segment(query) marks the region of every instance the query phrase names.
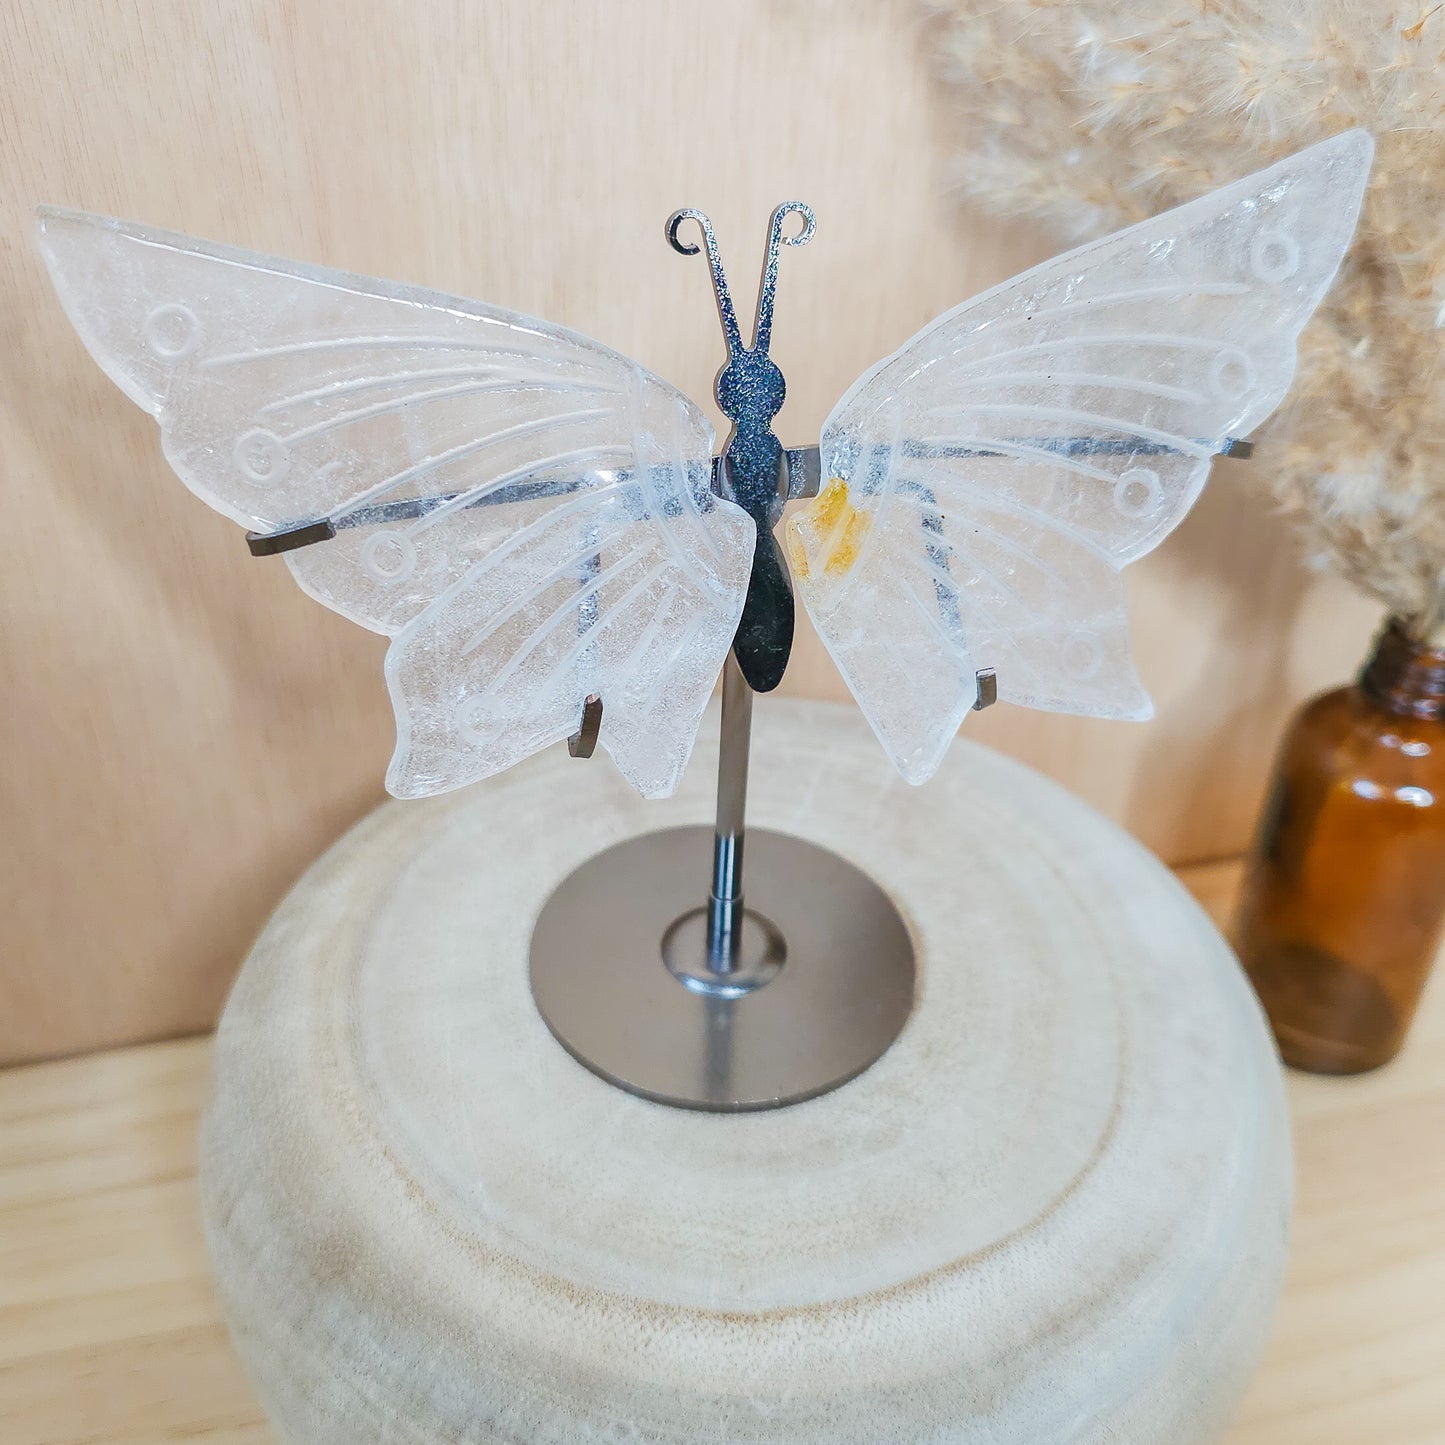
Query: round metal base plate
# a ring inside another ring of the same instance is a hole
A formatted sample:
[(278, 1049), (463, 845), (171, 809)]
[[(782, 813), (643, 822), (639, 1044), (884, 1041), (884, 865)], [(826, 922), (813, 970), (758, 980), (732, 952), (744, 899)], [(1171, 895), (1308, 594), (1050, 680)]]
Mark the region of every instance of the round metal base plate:
[[(705, 929), (680, 920), (698, 909), (711, 870), (712, 829), (694, 826), (646, 834), (622, 842), (585, 862), (559, 885), (541, 910), (531, 944), (531, 986), (540, 1013), (557, 1040), (585, 1067), (623, 1089), (662, 1103), (714, 1112), (770, 1109), (814, 1097), (849, 1081), (876, 1061), (900, 1033), (914, 1006), (915, 952), (903, 919), (887, 895), (864, 873), (832, 852), (798, 838), (751, 828), (746, 840), (744, 966), (770, 975), (735, 998), (712, 996), (689, 985), (681, 953), (695, 933), (702, 967)], [(763, 956), (748, 963), (749, 939), (756, 939)], [(777, 938), (784, 955), (777, 967)]]

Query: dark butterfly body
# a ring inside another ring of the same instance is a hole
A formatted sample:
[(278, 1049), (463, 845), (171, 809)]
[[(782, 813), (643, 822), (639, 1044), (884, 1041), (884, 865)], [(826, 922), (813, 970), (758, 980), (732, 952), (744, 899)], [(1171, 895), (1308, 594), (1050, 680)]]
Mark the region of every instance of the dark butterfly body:
[[(784, 450), (770, 425), (786, 399), (786, 381), (769, 354), (779, 246), (806, 244), (816, 227), (812, 211), (800, 202), (788, 202), (776, 208), (771, 219), (752, 345), (744, 347), (711, 223), (703, 213), (689, 209), (677, 211), (667, 222), (668, 242), (682, 254), (696, 254), (698, 248), (679, 241), (677, 228), (685, 220), (696, 220), (703, 234), (729, 358), (717, 376), (714, 391), (719, 407), (734, 425), (723, 449), (723, 485), (727, 496), (753, 518), (758, 535), (747, 592), (733, 650), (745, 678), (754, 691), (768, 692), (780, 683), (790, 656), (794, 630), (794, 599), (786, 562), (772, 531), (780, 518), (784, 489)], [(802, 215), (804, 227), (796, 236), (784, 238), (782, 229), (788, 215)]]

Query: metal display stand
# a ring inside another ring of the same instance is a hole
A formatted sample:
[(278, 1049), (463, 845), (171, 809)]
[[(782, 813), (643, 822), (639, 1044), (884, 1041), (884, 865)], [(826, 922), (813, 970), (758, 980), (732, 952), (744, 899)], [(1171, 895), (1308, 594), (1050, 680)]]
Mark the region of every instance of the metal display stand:
[[(717, 1111), (765, 1110), (817, 1096), (855, 1077), (882, 1055), (906, 1024), (914, 1002), (915, 956), (908, 930), (889, 896), (867, 875), (830, 851), (798, 838), (744, 827), (752, 695), (734, 659), (724, 671), (716, 827), (668, 829), (631, 838), (590, 859), (561, 883), (542, 909), (531, 941), (531, 992), (549, 1029), (574, 1057), (611, 1083), (661, 1103)], [(744, 903), (745, 843), (750, 867)], [(711, 888), (703, 890), (711, 852)]]
[[(793, 601), (787, 569), (772, 533), (787, 497), (817, 494), (818, 451), (785, 453), (770, 428), (785, 396), (784, 378), (768, 354), (780, 246), (805, 244), (815, 228), (811, 210), (791, 201), (772, 213), (752, 344), (743, 344), (710, 220), (699, 211), (678, 211), (667, 221), (668, 242), (682, 255), (699, 253), (677, 234), (683, 221), (695, 221), (702, 233), (729, 358), (715, 384), (715, 398), (734, 426), (713, 473), (719, 490), (751, 514), (759, 531), (747, 603), (724, 673), (715, 828), (672, 829), (630, 839), (586, 862), (556, 889), (540, 914), (531, 944), (531, 985), (536, 1004), (552, 1033), (581, 1063), (621, 1088), (672, 1105), (718, 1111), (768, 1109), (815, 1097), (853, 1078), (880, 1057), (901, 1031), (914, 1006), (914, 946), (898, 910), (875, 882), (834, 853), (799, 839), (757, 830), (747, 838), (745, 822), (753, 688), (768, 690), (780, 680), (792, 641)], [(786, 238), (782, 229), (789, 215), (802, 216), (802, 231)], [(745, 841), (752, 860), (748, 902), (743, 891)], [(709, 847), (712, 878), (704, 898), (702, 883)]]

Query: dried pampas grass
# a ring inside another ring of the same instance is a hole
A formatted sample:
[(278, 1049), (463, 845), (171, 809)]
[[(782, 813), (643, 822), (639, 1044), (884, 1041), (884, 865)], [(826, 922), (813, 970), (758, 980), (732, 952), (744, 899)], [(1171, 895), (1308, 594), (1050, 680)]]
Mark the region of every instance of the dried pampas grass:
[(1445, 12), (1367, 0), (961, 0), (930, 4), (940, 71), (958, 116), (959, 186), (999, 210), (1039, 218), (1072, 242), (1096, 236), (1183, 202), (1339, 131), (1362, 124), (1377, 137), (1377, 158), (1357, 238), (1331, 294), (1303, 339), (1300, 372), (1292, 397), (1264, 435), (1258, 457), (1283, 503), (1300, 521), (1312, 563), (1337, 571), (1381, 600), (1421, 639), (1445, 635), (1445, 383), (1441, 365), (1445, 260)]

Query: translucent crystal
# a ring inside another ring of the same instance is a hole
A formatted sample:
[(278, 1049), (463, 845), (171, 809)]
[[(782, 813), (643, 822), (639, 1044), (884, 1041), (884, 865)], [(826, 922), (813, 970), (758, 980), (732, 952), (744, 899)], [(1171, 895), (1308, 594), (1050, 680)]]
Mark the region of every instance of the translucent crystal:
[(1037, 708), (1117, 718), (1145, 718), (1153, 710), (1131, 662), (1119, 569), (1155, 546), (1187, 515), (1226, 439), (1244, 437), (1281, 402), (1294, 375), (1298, 334), (1329, 287), (1354, 229), (1374, 145), (1358, 129), (1333, 138), (1215, 193), (1046, 263), (945, 314), (857, 381), (829, 416), (822, 434), (823, 491), (789, 526), (788, 547), (800, 592), (819, 632), (891, 758), (910, 782), (930, 777), (977, 696), (976, 669), (995, 668), (999, 698)]
[(45, 209), (40, 216), (41, 244), (63, 304), (90, 351), (123, 391), (160, 421), (165, 455), (186, 485), (213, 508), (262, 533), (328, 518), (333, 539), (285, 553), (300, 586), (328, 606), (393, 639), (385, 664), (399, 731), (387, 787), (405, 798), (442, 792), (495, 772), (576, 731), (588, 695), (603, 698), (602, 745), (644, 796), (667, 794), (679, 777), (742, 609), (755, 539), (754, 522), (711, 492), (712, 427), (684, 395), (625, 357), (561, 328), (455, 297), (252, 254), (88, 215)]
[[(166, 456), (189, 487), (217, 510), (262, 533), (326, 521), (332, 538), (285, 554), (298, 583), (321, 602), (394, 639), (385, 664), (399, 731), (387, 785), (401, 797), (441, 792), (497, 771), (576, 730), (588, 697), (603, 698), (602, 744), (640, 792), (657, 797), (674, 787), (742, 612), (757, 535), (751, 518), (710, 491), (712, 428), (688, 399), (623, 356), (557, 327), (453, 297), (245, 253), (77, 213), (42, 211), (40, 238), (61, 298), (86, 344), (121, 388), (160, 421)], [(1131, 662), (1119, 569), (1159, 543), (1194, 504), (1215, 454), (1264, 420), (1290, 387), (1298, 335), (1330, 284), (1354, 227), (1373, 149), (1366, 133), (1353, 130), (1194, 202), (1038, 267), (941, 317), (853, 385), (823, 427), (821, 494), (789, 524), (785, 546), (805, 605), (886, 750), (910, 782), (930, 777), (978, 693), (977, 670), (994, 668), (999, 698), (1033, 707), (1111, 717), (1146, 717), (1152, 708)]]

